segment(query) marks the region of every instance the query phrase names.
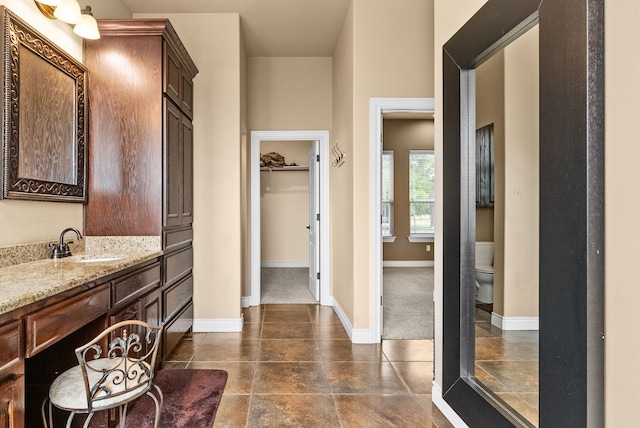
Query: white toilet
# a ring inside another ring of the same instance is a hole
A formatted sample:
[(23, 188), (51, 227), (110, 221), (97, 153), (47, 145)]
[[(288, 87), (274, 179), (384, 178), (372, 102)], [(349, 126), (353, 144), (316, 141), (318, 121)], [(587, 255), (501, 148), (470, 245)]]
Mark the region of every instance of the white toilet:
[(494, 276), (493, 263), (493, 256), (494, 242), (488, 242), (480, 241), (476, 243), (475, 268), (476, 300), (483, 303), (493, 303), (493, 280)]

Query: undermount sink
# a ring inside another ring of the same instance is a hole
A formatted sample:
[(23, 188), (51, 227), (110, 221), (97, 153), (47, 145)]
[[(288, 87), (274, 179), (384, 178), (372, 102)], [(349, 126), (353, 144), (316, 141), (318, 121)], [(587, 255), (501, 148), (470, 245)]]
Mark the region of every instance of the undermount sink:
[(67, 260), (78, 263), (101, 263), (115, 261), (120, 260), (124, 258), (124, 256), (115, 254), (89, 254), (85, 255), (72, 256)]

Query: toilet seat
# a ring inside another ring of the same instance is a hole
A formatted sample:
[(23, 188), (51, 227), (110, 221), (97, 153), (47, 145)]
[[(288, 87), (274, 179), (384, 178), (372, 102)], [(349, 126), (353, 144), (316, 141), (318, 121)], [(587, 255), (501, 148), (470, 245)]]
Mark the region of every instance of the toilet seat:
[(476, 265), (475, 267), (475, 271), (477, 272), (484, 273), (493, 274), (494, 270), (493, 266), (487, 265)]

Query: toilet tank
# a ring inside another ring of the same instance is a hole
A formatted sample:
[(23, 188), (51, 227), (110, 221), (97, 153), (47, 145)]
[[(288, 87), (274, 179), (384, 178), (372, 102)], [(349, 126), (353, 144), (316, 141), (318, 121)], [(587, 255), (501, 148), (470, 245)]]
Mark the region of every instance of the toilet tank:
[(489, 241), (477, 241), (476, 244), (476, 253), (475, 258), (476, 262), (476, 266), (482, 265), (483, 266), (493, 266), (493, 253), (494, 243)]

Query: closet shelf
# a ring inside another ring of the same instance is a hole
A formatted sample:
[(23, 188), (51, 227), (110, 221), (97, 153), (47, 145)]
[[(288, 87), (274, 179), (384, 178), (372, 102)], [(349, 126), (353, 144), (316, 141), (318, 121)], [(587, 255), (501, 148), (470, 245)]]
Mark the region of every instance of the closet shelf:
[(263, 171), (308, 171), (310, 167), (306, 166), (286, 166), (282, 167), (276, 167), (272, 168), (268, 167), (261, 167), (260, 170)]

